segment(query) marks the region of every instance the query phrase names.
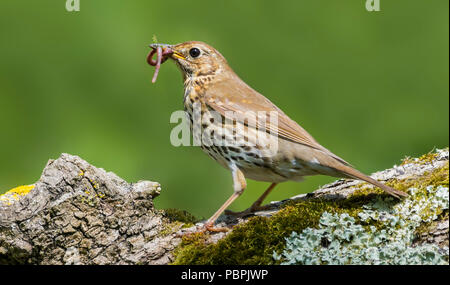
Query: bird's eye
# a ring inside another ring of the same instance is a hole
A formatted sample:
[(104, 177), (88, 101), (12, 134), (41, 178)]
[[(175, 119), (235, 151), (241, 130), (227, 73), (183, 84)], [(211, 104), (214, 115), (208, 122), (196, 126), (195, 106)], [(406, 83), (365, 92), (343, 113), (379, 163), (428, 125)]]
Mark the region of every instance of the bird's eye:
[(199, 49), (194, 47), (195, 48), (190, 49), (189, 52), (190, 56), (194, 58), (198, 57), (200, 54), (201, 53)]

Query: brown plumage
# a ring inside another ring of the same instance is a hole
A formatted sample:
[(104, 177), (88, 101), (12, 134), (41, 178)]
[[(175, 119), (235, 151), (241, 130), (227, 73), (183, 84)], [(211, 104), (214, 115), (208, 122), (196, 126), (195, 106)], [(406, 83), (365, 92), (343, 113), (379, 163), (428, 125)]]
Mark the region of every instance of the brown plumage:
[[(379, 187), (394, 197), (405, 197), (407, 194), (387, 186), (359, 172), (345, 161), (322, 146), (307, 132), (299, 125), (285, 114), (268, 99), (254, 90), (241, 80), (228, 65), (226, 59), (216, 50), (203, 42), (187, 42), (175, 45), (151, 44), (152, 49), (163, 48), (159, 53), (158, 62), (171, 58), (175, 61), (182, 71), (185, 89), (184, 102), (186, 113), (191, 123), (191, 131), (196, 123), (200, 124), (203, 131), (208, 130), (209, 145), (202, 140), (202, 149), (210, 156), (232, 172), (234, 187), (234, 193), (208, 221), (205, 226), (209, 230), (221, 230), (213, 227), (216, 218), (243, 192), (246, 186), (245, 177), (272, 183), (260, 198), (247, 210), (236, 214), (247, 213), (261, 209), (262, 201), (278, 183), (289, 180), (301, 181), (304, 176), (323, 174), (330, 176), (362, 180)], [(201, 122), (196, 122), (194, 112), (197, 107), (201, 113)], [(260, 112), (268, 115), (261, 120), (257, 116), (251, 116)], [(149, 54), (148, 62), (154, 65), (158, 64), (151, 58), (155, 52)], [(230, 114), (234, 115), (232, 121), (226, 121)], [(194, 133), (194, 137), (201, 137), (202, 133)], [(264, 135), (269, 138), (259, 140)], [(273, 122), (270, 118), (277, 118)]]

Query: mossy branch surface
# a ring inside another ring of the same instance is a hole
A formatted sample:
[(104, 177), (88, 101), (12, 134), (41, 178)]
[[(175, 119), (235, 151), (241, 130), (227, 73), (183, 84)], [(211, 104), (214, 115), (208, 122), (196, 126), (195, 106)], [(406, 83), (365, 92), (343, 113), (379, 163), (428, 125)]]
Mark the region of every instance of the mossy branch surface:
[(398, 166), (373, 174), (372, 177), (411, 195), (405, 200), (395, 200), (385, 194), (378, 188), (363, 182), (351, 180), (338, 180), (311, 193), (299, 195), (280, 202), (272, 202), (268, 210), (244, 217), (221, 216), (218, 224), (232, 229), (227, 233), (206, 233), (197, 230), (204, 224), (186, 211), (174, 209), (159, 210), (154, 208), (153, 201), (161, 192), (159, 183), (148, 181), (128, 183), (114, 174), (95, 167), (75, 156), (64, 154), (58, 159), (49, 161), (39, 181), (34, 184), (17, 187), (0, 196), (0, 264), (406, 264), (448, 264), (448, 199), (449, 169), (448, 148), (430, 153), (417, 158), (407, 158)]
[[(211, 238), (206, 234), (196, 234), (185, 237), (180, 245), (175, 251), (175, 260), (172, 264), (278, 264), (282, 263), (297, 264), (399, 264), (405, 263), (428, 264), (433, 262), (437, 264), (448, 263), (448, 208), (442, 206), (433, 208), (429, 205), (425, 205), (418, 214), (419, 222), (414, 225), (411, 237), (402, 241), (398, 247), (406, 248), (401, 252), (412, 256), (393, 260), (388, 255), (385, 260), (377, 252), (373, 258), (351, 258), (354, 251), (345, 253), (351, 242), (339, 244), (339, 250), (332, 253), (348, 255), (337, 259), (315, 256), (322, 249), (326, 251), (332, 241), (323, 234), (326, 229), (324, 217), (345, 217), (349, 227), (356, 224), (360, 226), (352, 238), (357, 238), (360, 233), (371, 232), (374, 237), (378, 232), (397, 231), (411, 224), (405, 216), (397, 225), (387, 225), (382, 218), (367, 219), (364, 215), (368, 206), (381, 200), (393, 216), (406, 204), (416, 205), (418, 201), (434, 201), (437, 192), (429, 189), (439, 189), (440, 195), (447, 195), (447, 205), (448, 201), (449, 167), (448, 162), (448, 148), (434, 153), (430, 153), (417, 159), (407, 158), (399, 167), (412, 167), (431, 166), (427, 170), (391, 177), (385, 182), (390, 186), (409, 193), (410, 197), (404, 201), (395, 200), (383, 193), (380, 188), (375, 188), (365, 183), (359, 183), (346, 188), (352, 189), (343, 198), (333, 191), (319, 191), (309, 199), (306, 195), (282, 204), (281, 209), (270, 217), (255, 216), (234, 227), (232, 232), (216, 242), (210, 242)], [(447, 221), (447, 234), (444, 233), (444, 240), (436, 245), (434, 249), (424, 248), (424, 252), (418, 251), (408, 253), (407, 249), (415, 248), (425, 243), (419, 239), (423, 233), (431, 231), (438, 221)], [(293, 234), (309, 231), (323, 229), (319, 234), (310, 234), (308, 243), (312, 244), (310, 256), (302, 256), (296, 260), (295, 253), (308, 250), (307, 243), (300, 243), (303, 248), (293, 249), (293, 243), (288, 240)], [(360, 246), (356, 250), (360, 255), (365, 246)], [(290, 247), (290, 251), (286, 251), (286, 247)], [(333, 184), (339, 185), (340, 181)], [(392, 245), (386, 242), (387, 246)]]

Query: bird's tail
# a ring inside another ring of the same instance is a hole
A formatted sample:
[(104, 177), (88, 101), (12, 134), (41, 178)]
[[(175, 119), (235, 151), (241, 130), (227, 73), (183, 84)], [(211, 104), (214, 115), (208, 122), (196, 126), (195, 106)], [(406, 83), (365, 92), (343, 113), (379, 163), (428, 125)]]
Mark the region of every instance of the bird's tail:
[(385, 185), (382, 183), (348, 166), (343, 166), (341, 170), (348, 175), (349, 178), (351, 178), (365, 181), (371, 184), (380, 188), (389, 194), (397, 198), (406, 197), (408, 196), (408, 194)]

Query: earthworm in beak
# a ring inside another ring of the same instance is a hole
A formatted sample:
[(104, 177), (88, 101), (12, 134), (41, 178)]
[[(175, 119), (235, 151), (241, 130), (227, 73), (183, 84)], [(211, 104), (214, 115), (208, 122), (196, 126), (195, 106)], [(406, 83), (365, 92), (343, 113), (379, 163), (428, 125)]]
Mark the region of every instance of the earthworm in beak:
[[(158, 44), (153, 44), (149, 46), (152, 48), (152, 51), (148, 54), (147, 59), (147, 63), (152, 66), (156, 66), (155, 71), (152, 79), (152, 83), (155, 83), (158, 75), (161, 64), (164, 63), (173, 52), (173, 50), (168, 46), (170, 45)], [(156, 62), (153, 58), (153, 56), (156, 52), (157, 55)]]

